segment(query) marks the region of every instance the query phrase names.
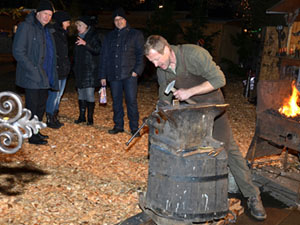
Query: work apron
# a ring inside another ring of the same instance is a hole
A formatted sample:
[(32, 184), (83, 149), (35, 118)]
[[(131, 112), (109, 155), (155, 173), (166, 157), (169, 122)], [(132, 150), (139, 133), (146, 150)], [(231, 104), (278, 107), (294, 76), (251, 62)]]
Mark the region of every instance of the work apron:
[[(260, 194), (259, 190), (252, 182), (250, 170), (246, 164), (246, 161), (243, 157), (233, 137), (233, 136), (226, 110), (224, 110), (220, 115), (216, 117), (214, 121), (213, 134), (213, 138), (224, 143), (225, 150), (227, 151), (228, 157), (228, 164), (237, 184), (239, 187), (244, 197), (249, 197), (256, 196)], [(198, 85), (208, 80), (203, 77), (189, 73), (186, 67), (185, 63), (183, 59), (183, 53), (180, 48), (181, 56), (181, 62), (184, 67), (184, 73), (178, 74), (176, 78), (175, 87), (178, 89), (182, 88), (187, 89)], [(220, 89), (218, 89), (213, 91), (206, 94), (192, 96), (191, 99), (195, 101), (197, 104), (201, 104), (205, 105), (210, 104), (224, 104), (225, 102), (224, 97)]]
[[(213, 137), (217, 140), (225, 143), (226, 150), (230, 148), (238, 149), (238, 148), (234, 141), (231, 143), (230, 139), (233, 139), (227, 116), (225, 109), (220, 115), (215, 118), (213, 132)], [(181, 63), (184, 69), (181, 73), (176, 76), (175, 81), (175, 86), (177, 90), (181, 88), (186, 89), (191, 88), (207, 81), (205, 78), (200, 75), (195, 75), (188, 72), (186, 65), (184, 61), (183, 52), (180, 47), (181, 59)], [(192, 96), (191, 99), (195, 101), (197, 104), (201, 104), (205, 105), (210, 104), (224, 104), (225, 102), (223, 95), (220, 89), (215, 90), (205, 94), (197, 95)], [(167, 81), (168, 84), (172, 81)]]

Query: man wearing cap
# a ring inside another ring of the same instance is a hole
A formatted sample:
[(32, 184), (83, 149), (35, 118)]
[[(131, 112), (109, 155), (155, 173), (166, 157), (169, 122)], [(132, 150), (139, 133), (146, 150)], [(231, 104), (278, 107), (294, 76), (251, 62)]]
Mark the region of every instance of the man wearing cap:
[[(31, 12), (26, 18), (18, 27), (13, 44), (13, 55), (17, 62), (16, 79), (16, 85), (25, 89), (25, 107), (31, 111), (32, 115), (36, 115), (40, 121), (42, 121), (45, 110), (48, 92), (49, 89), (58, 90), (58, 82), (56, 68), (56, 58), (55, 43), (52, 35), (49, 31), (46, 25), (50, 22), (54, 9), (52, 3), (46, 0), (41, 0), (36, 12)], [(44, 135), (40, 133), (33, 134), (29, 141), (30, 144), (47, 144), (47, 140), (48, 136)]]
[(48, 97), (47, 101), (46, 106), (47, 126), (51, 128), (57, 129), (64, 125), (58, 120), (58, 116), (60, 100), (63, 94), (65, 88), (67, 77), (70, 71), (70, 62), (68, 54), (68, 43), (67, 30), (70, 25), (70, 21), (71, 19), (70, 15), (66, 12), (62, 11), (58, 11), (53, 14), (54, 23), (50, 30), (54, 37), (56, 48), (57, 66), (56, 66), (58, 77), (59, 91), (51, 90), (48, 91)]
[(113, 103), (113, 108), (114, 116), (113, 114), (114, 128), (108, 131), (111, 134), (116, 134), (124, 131), (124, 126), (123, 91), (124, 90), (130, 129), (132, 134), (133, 134), (137, 131), (138, 127), (139, 116), (137, 102), (137, 83), (138, 75), (142, 74), (144, 68), (143, 51), (144, 38), (142, 33), (135, 29), (131, 28), (127, 22), (125, 13), (122, 8), (119, 8), (113, 12), (113, 18), (115, 26), (115, 29), (106, 36), (103, 43), (100, 59), (100, 65), (99, 76), (101, 80), (101, 85), (106, 86), (106, 79), (110, 84)]

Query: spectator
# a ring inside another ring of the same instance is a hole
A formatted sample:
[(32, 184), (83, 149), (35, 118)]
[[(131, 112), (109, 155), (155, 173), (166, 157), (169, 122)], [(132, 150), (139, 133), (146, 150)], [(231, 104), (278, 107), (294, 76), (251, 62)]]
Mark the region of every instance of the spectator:
[(78, 91), (79, 111), (80, 113), (79, 118), (74, 123), (79, 123), (86, 122), (86, 107), (88, 110), (88, 120), (87, 125), (93, 125), (93, 118), (95, 103), (94, 93), (95, 89), (99, 83), (98, 78), (98, 70), (99, 58), (101, 43), (99, 36), (91, 25), (90, 17), (84, 16), (78, 19), (75, 24), (78, 31), (78, 35), (77, 39), (75, 43), (74, 54), (74, 68), (73, 68), (75, 76), (76, 84)]
[(125, 93), (125, 97), (127, 108), (127, 115), (128, 115), (131, 132), (133, 134), (137, 131), (139, 118), (137, 99), (137, 85), (138, 75), (142, 74), (144, 68), (143, 57), (143, 49), (144, 39), (143, 34), (139, 31), (130, 27), (130, 26), (127, 22), (124, 10), (121, 8), (117, 8), (113, 14), (113, 20), (116, 28), (105, 37), (101, 53), (100, 72), (99, 76), (101, 80), (101, 85), (105, 87), (107, 79), (110, 85), (113, 103), (113, 108), (114, 116), (113, 114), (114, 128), (108, 131), (111, 134), (116, 134), (124, 131), (124, 125), (123, 94), (123, 90)]
[[(46, 106), (47, 97), (49, 89), (58, 90), (58, 82), (56, 68), (56, 58), (55, 43), (52, 35), (47, 27), (47, 25), (51, 20), (54, 9), (52, 3), (47, 0), (41, 0), (37, 8), (36, 12), (32, 12), (28, 14), (24, 22), (19, 24), (13, 43), (13, 55), (17, 62), (16, 79), (16, 85), (17, 85), (25, 89), (25, 107), (31, 111), (32, 115), (37, 115), (38, 119), (42, 121)], [(48, 135), (43, 135), (40, 133), (34, 134), (29, 139), (29, 143), (34, 144), (47, 144)]]
[(47, 126), (49, 127), (57, 129), (64, 125), (58, 120), (59, 104), (65, 88), (67, 77), (70, 71), (70, 61), (68, 55), (68, 43), (67, 30), (70, 25), (70, 21), (71, 17), (67, 12), (62, 11), (54, 12), (53, 18), (55, 22), (50, 30), (53, 34), (56, 46), (57, 67), (59, 89), (58, 91), (52, 90), (48, 90), (48, 97), (46, 105)]

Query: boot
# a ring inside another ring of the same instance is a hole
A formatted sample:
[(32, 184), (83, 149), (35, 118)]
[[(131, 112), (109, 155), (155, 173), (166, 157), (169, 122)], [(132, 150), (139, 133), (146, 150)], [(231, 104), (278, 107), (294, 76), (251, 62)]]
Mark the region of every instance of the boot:
[(252, 196), (254, 197), (249, 197), (247, 203), (248, 207), (250, 210), (252, 216), (258, 220), (265, 220), (267, 216), (261, 200), (260, 196)]
[(64, 123), (62, 123), (58, 120), (58, 116), (59, 110), (55, 110), (54, 113), (54, 117), (56, 124), (58, 124), (60, 126), (64, 126)]
[(111, 134), (115, 134), (119, 133), (124, 132), (124, 129), (122, 128), (113, 127), (115, 128), (108, 130), (108, 133)]
[(38, 136), (42, 139), (49, 139), (49, 136), (47, 135), (43, 135), (40, 131), (37, 133), (37, 137)]
[(86, 122), (86, 118), (85, 117), (87, 102), (84, 100), (79, 100), (79, 110), (80, 114), (78, 119), (74, 121), (77, 124), (84, 122)]
[(88, 116), (88, 120), (87, 125), (93, 125), (93, 117), (95, 105), (95, 102), (87, 102)]
[(36, 134), (32, 134), (32, 135), (28, 140), (29, 143), (31, 144), (42, 145), (46, 145), (48, 143), (47, 140), (41, 138)]
[(46, 112), (47, 121), (46, 123), (48, 127), (55, 129), (57, 129), (61, 127), (55, 122), (54, 115), (47, 113)]

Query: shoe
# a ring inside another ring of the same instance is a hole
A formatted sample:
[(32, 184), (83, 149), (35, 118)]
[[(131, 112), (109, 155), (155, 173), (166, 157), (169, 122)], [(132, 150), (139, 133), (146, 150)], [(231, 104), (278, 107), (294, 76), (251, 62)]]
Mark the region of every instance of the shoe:
[(55, 123), (59, 126), (61, 127), (64, 126), (64, 123), (61, 122), (57, 119)]
[(29, 141), (30, 144), (41, 145), (45, 145), (49, 142), (48, 141), (41, 138), (37, 135), (32, 135), (32, 137), (30, 137), (28, 141)]
[[(131, 131), (131, 134), (134, 135), (137, 131), (138, 130), (135, 130)], [(139, 132), (134, 136), (137, 137), (141, 137), (140, 132)]]
[(47, 127), (55, 129), (59, 129), (61, 126), (56, 123), (54, 115), (52, 115), (48, 113), (46, 113), (47, 120), (46, 125), (47, 123)]
[(38, 136), (42, 139), (49, 139), (49, 136), (48, 135), (44, 135), (39, 132), (38, 131), (37, 136)]
[(89, 126), (93, 125), (93, 120), (88, 120), (87, 125)]
[(124, 132), (124, 129), (115, 128), (115, 127), (107, 132), (110, 134), (118, 134), (116, 133)]
[(65, 126), (63, 125), (65, 124), (59, 121), (58, 116), (59, 110), (55, 110), (54, 113), (54, 119), (56, 124), (61, 127), (61, 126)]
[(86, 122), (86, 119), (84, 118), (79, 117), (78, 119), (73, 122), (77, 124), (84, 122)]
[(266, 213), (261, 200), (260, 196), (255, 196), (253, 197), (249, 197), (247, 203), (248, 207), (250, 210), (251, 214), (255, 219), (260, 220), (265, 220), (267, 217)]

